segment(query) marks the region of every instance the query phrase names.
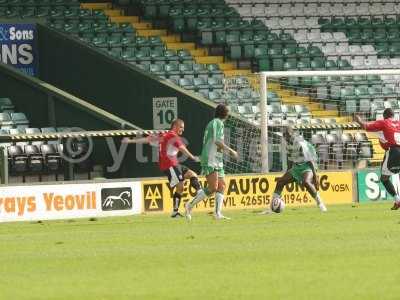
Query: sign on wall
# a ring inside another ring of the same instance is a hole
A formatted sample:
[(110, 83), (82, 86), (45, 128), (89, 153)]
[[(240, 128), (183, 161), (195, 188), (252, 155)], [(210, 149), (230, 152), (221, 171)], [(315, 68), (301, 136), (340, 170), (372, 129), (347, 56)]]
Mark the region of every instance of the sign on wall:
[(12, 186), (4, 186), (0, 187), (0, 222), (40, 220), (92, 217), (117, 216), (140, 214), (142, 210), (141, 191), (141, 183), (131, 181), (129, 182), (111, 182), (91, 183), (59, 184), (53, 185), (49, 184)]
[(38, 55), (36, 43), (37, 43), (37, 34), (36, 25), (32, 24), (0, 24), (0, 61), (4, 63), (15, 67), (28, 75), (34, 76), (38, 75)]
[[(383, 200), (393, 200), (393, 197), (388, 193), (383, 185), (380, 181), (381, 174), (380, 169), (368, 169), (366, 170), (361, 170), (357, 172), (358, 197), (358, 201), (361, 203), (365, 202)], [(390, 180), (391, 180), (397, 192), (400, 192), (400, 184), (399, 175), (397, 174), (391, 176)]]
[(175, 97), (160, 97), (156, 98), (153, 98), (153, 129), (169, 129), (172, 121), (178, 117), (177, 98)]
[[(272, 175), (232, 176), (226, 176), (225, 180), (226, 184), (223, 207), (227, 209), (265, 208), (269, 206), (272, 195), (276, 185), (276, 180), (283, 174), (277, 175)], [(351, 172), (319, 172), (320, 188), (320, 193), (326, 205), (337, 204), (352, 203), (353, 199), (353, 177)], [(173, 189), (171, 189), (166, 179), (160, 179), (156, 180), (148, 180), (142, 181), (142, 185), (143, 207), (145, 212), (168, 212), (172, 211), (172, 203)], [(285, 202), (287, 206), (316, 206), (316, 202), (304, 188), (295, 183), (286, 186), (282, 194), (282, 198)], [(213, 196), (198, 204), (196, 210), (208, 211), (213, 209), (216, 203)], [(182, 195), (183, 202), (191, 200), (195, 195), (195, 191), (189, 185), (188, 179), (184, 186), (184, 191)], [(201, 176), (200, 181), (203, 187), (206, 180)]]

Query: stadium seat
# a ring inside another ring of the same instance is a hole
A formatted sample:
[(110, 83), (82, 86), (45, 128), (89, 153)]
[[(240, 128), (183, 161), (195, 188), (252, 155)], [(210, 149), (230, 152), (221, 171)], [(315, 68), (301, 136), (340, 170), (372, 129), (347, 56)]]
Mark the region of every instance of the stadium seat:
[(26, 157), (27, 155), (28, 161), (28, 170), (33, 173), (35, 173), (42, 172), (44, 167), (42, 154), (39, 149), (38, 146), (34, 145), (25, 145), (24, 150)]
[(9, 166), (10, 174), (13, 175), (23, 175), (27, 172), (28, 168), (28, 162), (27, 157), (23, 151), (22, 147), (18, 145), (12, 145), (8, 147), (7, 148), (9, 162)]

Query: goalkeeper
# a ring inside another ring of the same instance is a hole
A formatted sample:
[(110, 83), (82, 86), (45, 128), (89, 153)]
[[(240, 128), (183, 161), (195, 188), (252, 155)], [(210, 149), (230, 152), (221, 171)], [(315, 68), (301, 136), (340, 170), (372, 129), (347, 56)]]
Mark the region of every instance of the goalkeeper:
[(289, 159), (293, 164), (291, 168), (281, 177), (278, 179), (272, 199), (280, 198), (283, 189), (288, 183), (296, 182), (305, 188), (315, 200), (319, 208), (322, 212), (326, 212), (327, 210), (318, 191), (319, 187), (319, 179), (316, 170), (317, 155), (314, 146), (299, 135), (295, 135), (292, 129), (288, 127), (285, 131), (284, 137), (288, 145), (288, 149), (290, 153)]

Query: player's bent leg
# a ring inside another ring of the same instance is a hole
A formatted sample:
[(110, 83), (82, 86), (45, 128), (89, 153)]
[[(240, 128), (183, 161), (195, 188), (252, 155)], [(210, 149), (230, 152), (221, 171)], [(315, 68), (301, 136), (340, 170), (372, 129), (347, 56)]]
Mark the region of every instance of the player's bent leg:
[(388, 166), (390, 160), (390, 162), (399, 158), (395, 157), (397, 158), (392, 157), (393, 153), (396, 155), (397, 153), (392, 152), (389, 150), (385, 152), (385, 154), (384, 159), (383, 159), (381, 167), (381, 176), (380, 180), (384, 186), (387, 192), (393, 197), (394, 197), (395, 201), (393, 205), (392, 210), (398, 210), (400, 207), (400, 199), (399, 195), (397, 195), (396, 191), (390, 179), (390, 176), (394, 174), (390, 170)]
[[(389, 194), (393, 197), (395, 198), (395, 200), (391, 210), (398, 210), (400, 207), (400, 198), (397, 194), (393, 184), (390, 179), (390, 175), (386, 175), (382, 174), (380, 180)], [(381, 171), (384, 172), (384, 170)]]
[(313, 182), (313, 176), (314, 178), (312, 171), (307, 171), (303, 173), (303, 185), (304, 185), (306, 189), (315, 200), (318, 206), (322, 212), (326, 212), (328, 210), (327, 209), (323, 202), (321, 197), (316, 188)]
[(282, 177), (278, 178), (277, 183), (273, 194), (275, 197), (275, 195), (280, 197), (281, 194), (285, 185), (286, 185), (295, 181), (295, 180), (290, 171), (287, 171)]
[[(272, 196), (271, 202), (272, 200), (272, 199), (281, 198), (281, 194), (285, 185), (295, 181), (295, 177), (294, 179), (289, 169), (282, 177), (278, 178), (275, 189)], [(272, 212), (270, 208), (269, 207), (265, 209), (259, 214), (269, 214)]]
[[(207, 169), (205, 173), (207, 181), (207, 188), (202, 189), (200, 188), (197, 193), (195, 197), (191, 201), (186, 203), (185, 206), (185, 213), (187, 220), (191, 221), (192, 217), (191, 214), (194, 206), (213, 194), (217, 190), (218, 178), (216, 175), (216, 172), (212, 172), (208, 173), (208, 171), (213, 171)], [(197, 183), (198, 181), (197, 177), (196, 175)], [(191, 183), (192, 185), (192, 180)]]

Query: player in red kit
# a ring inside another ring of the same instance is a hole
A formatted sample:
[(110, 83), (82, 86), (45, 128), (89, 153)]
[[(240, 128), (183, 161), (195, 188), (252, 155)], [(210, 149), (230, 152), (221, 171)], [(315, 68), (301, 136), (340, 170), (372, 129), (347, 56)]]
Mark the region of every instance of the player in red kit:
[(359, 116), (355, 116), (355, 121), (363, 127), (366, 131), (377, 132), (379, 136), (380, 145), (385, 151), (385, 155), (381, 167), (381, 176), (380, 180), (385, 187), (389, 194), (393, 196), (395, 200), (392, 210), (396, 210), (400, 208), (400, 197), (396, 191), (390, 179), (390, 175), (396, 174), (400, 172), (400, 121), (394, 120), (394, 111), (390, 108), (386, 108), (383, 113), (383, 120), (368, 122), (363, 121)]
[(196, 173), (185, 166), (179, 163), (177, 155), (180, 151), (182, 153), (194, 161), (199, 162), (199, 158), (191, 154), (189, 150), (188, 150), (180, 137), (184, 130), (184, 122), (180, 119), (175, 119), (171, 125), (171, 129), (167, 132), (157, 136), (150, 136), (145, 138), (131, 139), (127, 138), (123, 139), (122, 143), (147, 143), (153, 146), (159, 146), (159, 169), (168, 177), (169, 183), (171, 188), (176, 187), (173, 197), (173, 211), (171, 217), (183, 216), (179, 213), (179, 208), (184, 187), (184, 179), (190, 179), (190, 184), (198, 193), (201, 189), (201, 187)]

